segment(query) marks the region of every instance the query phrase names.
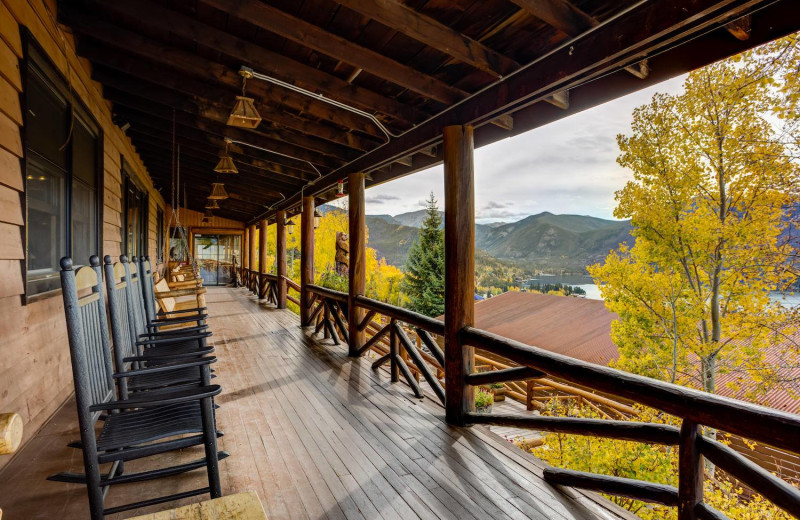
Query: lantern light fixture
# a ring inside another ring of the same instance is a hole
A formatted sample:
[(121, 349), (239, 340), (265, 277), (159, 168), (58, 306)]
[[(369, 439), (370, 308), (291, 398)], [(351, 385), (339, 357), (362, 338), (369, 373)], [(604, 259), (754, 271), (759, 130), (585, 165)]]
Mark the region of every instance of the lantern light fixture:
[(339, 180), (337, 183), (337, 189), (335, 195), (338, 199), (339, 198), (346, 196), (345, 192), (344, 191), (344, 180)]
[(253, 129), (259, 126), (262, 119), (254, 104), (254, 99), (246, 96), (246, 80), (254, 77), (252, 70), (243, 67), (238, 71), (242, 78), (242, 96), (236, 96), (236, 101), (228, 119), (227, 124), (231, 126)]
[(318, 229), (319, 228), (322, 215), (319, 209), (315, 208), (314, 213), (314, 229)]
[(229, 153), (229, 145), (232, 141), (225, 137), (225, 147), (224, 152), (220, 155), (220, 159), (213, 171), (219, 173), (230, 174), (234, 174), (238, 173), (238, 169), (237, 169), (233, 160)]
[(224, 187), (224, 183), (212, 183), (212, 189), (211, 193), (208, 197), (208, 199), (213, 200), (223, 200), (229, 198), (229, 196)]
[(288, 219), (286, 219), (285, 224), (287, 228), (290, 235), (293, 234), (294, 230), (295, 224), (292, 220)]
[(213, 216), (213, 212), (209, 209), (207, 209), (204, 214), (204, 215), (201, 220), (201, 224), (206, 224), (210, 223), (210, 220)]
[(208, 199), (208, 201), (205, 206), (205, 209), (209, 210), (218, 209), (221, 207), (218, 204), (218, 200), (216, 199)]

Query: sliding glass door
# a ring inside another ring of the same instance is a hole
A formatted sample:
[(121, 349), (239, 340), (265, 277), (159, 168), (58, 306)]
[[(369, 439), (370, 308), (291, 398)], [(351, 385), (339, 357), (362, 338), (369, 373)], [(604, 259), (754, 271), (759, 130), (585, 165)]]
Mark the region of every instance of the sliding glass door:
[(204, 281), (204, 285), (227, 285), (233, 281), (234, 277), (233, 271), (234, 257), (239, 262), (241, 245), (241, 236), (230, 234), (195, 234), (193, 239), (194, 247), (194, 257), (199, 266), (200, 275)]

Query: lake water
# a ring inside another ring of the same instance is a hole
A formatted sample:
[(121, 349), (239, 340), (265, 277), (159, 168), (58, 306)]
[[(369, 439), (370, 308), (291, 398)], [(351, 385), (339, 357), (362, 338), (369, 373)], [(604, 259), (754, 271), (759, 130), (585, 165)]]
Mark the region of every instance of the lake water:
[[(796, 308), (800, 307), (800, 294), (796, 292), (792, 294), (788, 294), (776, 292), (773, 292), (770, 296), (772, 300), (778, 302), (788, 308)], [(586, 298), (589, 299), (602, 300), (601, 294), (598, 286), (594, 284), (578, 284), (574, 287), (579, 287), (585, 291), (586, 291)]]

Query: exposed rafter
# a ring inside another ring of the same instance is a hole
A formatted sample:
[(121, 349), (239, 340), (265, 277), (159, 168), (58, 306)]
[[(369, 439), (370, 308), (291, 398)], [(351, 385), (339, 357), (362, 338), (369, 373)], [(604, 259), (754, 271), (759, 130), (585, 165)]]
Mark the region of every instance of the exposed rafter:
[(431, 18), (420, 13), (394, 0), (375, 0), (371, 1), (355, 0), (335, 0), (340, 4), (397, 31), (407, 35), (450, 56), (499, 78), (519, 68), (519, 64), (509, 58)]

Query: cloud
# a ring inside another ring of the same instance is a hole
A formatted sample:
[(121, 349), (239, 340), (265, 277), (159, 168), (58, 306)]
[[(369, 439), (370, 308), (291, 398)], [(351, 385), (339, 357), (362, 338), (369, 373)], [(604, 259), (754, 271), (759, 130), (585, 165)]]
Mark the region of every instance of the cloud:
[(514, 202), (512, 201), (501, 202), (492, 200), (494, 201), (490, 201), (483, 206), (483, 210), (503, 209), (514, 205)]
[(402, 200), (399, 196), (388, 194), (382, 193), (384, 194), (379, 194), (372, 196), (366, 197), (365, 201), (368, 203), (379, 204), (383, 204), (391, 201), (398, 200)]

